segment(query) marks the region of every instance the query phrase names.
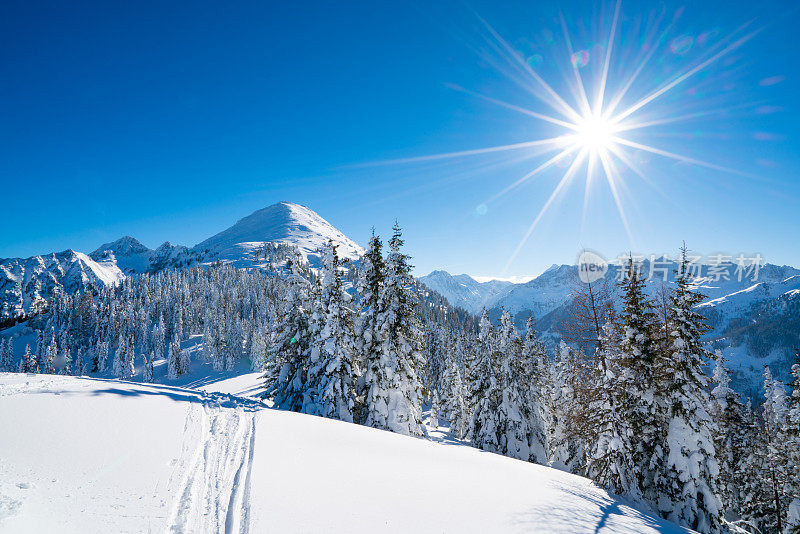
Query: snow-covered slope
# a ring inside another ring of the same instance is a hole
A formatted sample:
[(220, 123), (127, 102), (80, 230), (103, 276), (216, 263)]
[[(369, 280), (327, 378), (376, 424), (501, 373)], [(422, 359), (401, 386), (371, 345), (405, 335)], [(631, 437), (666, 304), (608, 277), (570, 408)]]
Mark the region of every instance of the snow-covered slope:
[(472, 533), (539, 532), (677, 533), (686, 531), (670, 523), (638, 512), (583, 478), (458, 445), (436, 443), (316, 417), (273, 410), (249, 399), (180, 388), (97, 379), (41, 375), (0, 374), (0, 428), (6, 429), (0, 442), (0, 530), (11, 532), (345, 532), (349, 533), (398, 532)]
[(70, 249), (63, 252), (23, 259), (15, 258), (0, 260), (0, 321), (36, 311), (45, 305), (47, 300), (55, 289), (71, 292), (88, 287), (97, 289), (119, 283), (125, 277), (114, 261), (105, 260), (97, 261), (82, 253)]
[(97, 289), (119, 283), (126, 275), (148, 273), (217, 261), (230, 262), (239, 267), (267, 266), (266, 254), (281, 255), (275, 247), (294, 247), (314, 265), (320, 261), (316, 251), (331, 239), (337, 245), (340, 258), (357, 259), (364, 250), (308, 207), (286, 202), (280, 202), (245, 217), (229, 228), (191, 248), (166, 242), (154, 250), (147, 247), (133, 237), (127, 236), (101, 246), (89, 255), (71, 250), (59, 253), (27, 258), (0, 259), (0, 321), (35, 312), (43, 306), (55, 289), (71, 292), (88, 284)]

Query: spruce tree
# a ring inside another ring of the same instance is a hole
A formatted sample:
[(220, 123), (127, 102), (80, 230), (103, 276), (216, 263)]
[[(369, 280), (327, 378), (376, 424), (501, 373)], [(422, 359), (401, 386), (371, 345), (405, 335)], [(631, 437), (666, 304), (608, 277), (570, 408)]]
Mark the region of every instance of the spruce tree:
[(339, 268), (339, 261), (335, 245), (329, 240), (323, 251), (324, 268), (318, 313), (322, 328), (310, 354), (308, 376), (308, 388), (309, 394), (306, 398), (303, 411), (326, 417), (353, 423), (353, 416), (355, 393), (354, 389), (353, 340), (349, 311), (345, 306)]
[(590, 444), (587, 456), (587, 476), (612, 492), (639, 501), (642, 497), (639, 485), (640, 477), (634, 460), (635, 446), (633, 433), (629, 420), (627, 408), (629, 401), (625, 383), (619, 379), (623, 371), (621, 366), (618, 335), (613, 325), (609, 321), (603, 326), (602, 334), (597, 344), (597, 358), (600, 380), (590, 407), (595, 427), (594, 442)]
[(384, 340), (382, 336), (380, 321), (385, 312), (382, 297), (384, 287), (385, 267), (381, 251), (382, 245), (380, 238), (373, 233), (361, 262), (357, 288), (360, 301), (361, 312), (356, 324), (356, 347), (363, 372), (362, 380), (363, 390), (360, 394), (363, 398), (364, 405), (361, 420), (365, 425), (376, 428), (389, 429), (388, 396), (390, 381), (388, 374), (392, 371), (386, 360), (388, 355), (383, 350)]
[(533, 317), (529, 315), (526, 324), (526, 330), (522, 345), (522, 363), (520, 374), (525, 382), (523, 392), (525, 396), (525, 402), (529, 407), (529, 423), (531, 435), (531, 461), (541, 464), (546, 465), (548, 460), (547, 455), (547, 431), (549, 416), (546, 404), (546, 387), (547, 369), (549, 362), (546, 348), (539, 338), (534, 326)]
[(468, 386), (469, 395), (473, 400), (474, 409), (471, 418), (468, 436), (475, 447), (492, 452), (501, 452), (501, 447), (497, 417), (499, 406), (502, 400), (502, 394), (498, 378), (497, 362), (500, 358), (494, 330), (484, 309), (479, 326), (479, 338), (474, 361), (470, 371), (470, 380)]
[(5, 339), (0, 338), (0, 372), (13, 372), (15, 369), (14, 368), (13, 360), (10, 349), (9, 350), (10, 338), (7, 344)]
[(382, 361), (388, 370), (384, 388), (387, 408), (386, 422), (377, 421), (372, 426), (386, 425), (387, 429), (405, 435), (422, 436), (426, 433), (422, 420), (422, 387), (420, 377), (425, 365), (422, 342), (420, 321), (417, 310), (417, 302), (409, 257), (401, 250), (404, 243), (400, 227), (395, 223), (392, 238), (388, 241), (389, 250), (386, 258), (384, 282), (380, 296), (381, 311), (377, 318), (379, 336), (381, 344)]
[(302, 411), (307, 388), (307, 377), (308, 359), (311, 345), (309, 337), (308, 310), (308, 299), (301, 281), (293, 280), (283, 302), (282, 319), (276, 330), (276, 335), (266, 363), (264, 398), (269, 397), (273, 399), (275, 407), (296, 412)]
[(435, 390), (433, 390), (433, 394), (431, 398), (431, 404), (429, 422), (429, 426), (436, 431), (439, 427), (439, 418), (440, 402), (438, 392)]
[(795, 349), (795, 362), (792, 368), (792, 374), (793, 380), (791, 384), (792, 392), (788, 400), (788, 406), (786, 428), (788, 459), (787, 471), (790, 476), (788, 484), (789, 503), (787, 513), (787, 530), (793, 534), (800, 534), (800, 349)]
[(443, 375), (442, 382), (442, 404), (450, 427), (450, 431), (455, 437), (459, 439), (463, 438), (468, 429), (469, 421), (469, 416), (464, 398), (464, 387), (460, 369), (454, 358), (450, 358)]
[(522, 354), (523, 345), (516, 333), (511, 316), (507, 310), (503, 310), (497, 339), (499, 347), (500, 369), (499, 376), (501, 392), (501, 400), (497, 415), (498, 436), (500, 441), (499, 450), (501, 454), (526, 461), (532, 460), (532, 452), (533, 432), (531, 426), (531, 406), (529, 402), (529, 392), (532, 387), (528, 380), (529, 376), (525, 368), (525, 360)]
[(762, 531), (782, 533), (785, 527), (789, 501), (787, 493), (788, 471), (788, 454), (786, 439), (787, 407), (784, 385), (772, 377), (769, 367), (765, 366), (764, 377), (763, 428), (760, 441), (756, 449), (762, 481), (760, 490), (756, 497), (760, 513), (758, 525)]
[(708, 380), (703, 368), (711, 358), (701, 339), (702, 335), (710, 329), (704, 317), (695, 310), (695, 306), (704, 300), (704, 296), (691, 290), (687, 254), (684, 246), (676, 275), (676, 287), (670, 298), (671, 310), (668, 351), (656, 372), (659, 382), (657, 396), (665, 399), (667, 433), (665, 438), (663, 455), (655, 454), (652, 459), (657, 471), (655, 486), (658, 494), (657, 507), (663, 516), (681, 525), (706, 533), (720, 532), (721, 527), (721, 503), (717, 493), (717, 479), (719, 468), (716, 460), (713, 439), (713, 423), (707, 409), (711, 401), (707, 392)]
[(53, 374), (56, 372), (55, 363), (56, 359), (58, 356), (58, 350), (57, 343), (54, 336), (52, 336), (50, 341), (47, 346), (45, 354), (45, 364), (43, 370), (44, 373), (49, 374)]
[(155, 351), (151, 351), (149, 359), (146, 355), (143, 355), (144, 361), (143, 377), (143, 381), (147, 383), (152, 383), (154, 379), (154, 369), (153, 364), (155, 357)]
[(21, 363), (20, 372), (33, 373), (38, 373), (39, 370), (35, 353), (31, 353), (30, 345), (26, 345), (24, 354), (22, 358)]
[(647, 299), (641, 274), (633, 259), (629, 258), (625, 270), (625, 275), (619, 284), (622, 302), (622, 308), (619, 319), (621, 331), (619, 346), (620, 356), (619, 361), (620, 371), (618, 379), (627, 400), (625, 418), (633, 438), (633, 462), (644, 497), (652, 503), (657, 502), (660, 496), (654, 486), (654, 466), (663, 463), (665, 453), (664, 406), (659, 404), (660, 395), (655, 382), (654, 370), (659, 364), (658, 336), (655, 330), (657, 321), (651, 302)]
[(744, 407), (740, 401), (738, 396), (730, 387), (730, 380), (722, 352), (718, 349), (713, 374), (714, 387), (711, 392), (710, 414), (714, 423), (714, 443), (716, 456), (719, 466), (718, 488), (724, 511), (734, 514), (741, 513), (744, 502), (743, 490), (751, 474), (742, 469), (747, 460), (749, 453), (747, 430)]
[(172, 380), (176, 379), (182, 372), (180, 358), (180, 344), (176, 334), (175, 336), (169, 345), (168, 352), (168, 378)]

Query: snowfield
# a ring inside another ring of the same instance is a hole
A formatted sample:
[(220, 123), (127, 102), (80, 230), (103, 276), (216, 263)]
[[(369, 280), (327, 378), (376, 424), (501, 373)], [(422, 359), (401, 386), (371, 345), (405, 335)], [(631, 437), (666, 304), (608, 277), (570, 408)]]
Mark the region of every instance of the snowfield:
[[(323, 418), (274, 410), (252, 399), (224, 393), (102, 379), (0, 373), (0, 532), (351, 532), (688, 532), (675, 525), (637, 511), (581, 477), (446, 442), (426, 441)], [(222, 390), (252, 390), (245, 379), (221, 381)]]

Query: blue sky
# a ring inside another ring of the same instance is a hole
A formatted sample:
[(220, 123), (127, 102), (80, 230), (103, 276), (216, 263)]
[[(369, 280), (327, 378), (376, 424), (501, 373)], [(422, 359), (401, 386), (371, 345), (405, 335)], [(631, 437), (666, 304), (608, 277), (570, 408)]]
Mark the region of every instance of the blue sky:
[[(629, 224), (627, 232), (607, 181), (598, 178), (585, 198), (586, 169), (576, 171), (520, 247), (522, 239), (570, 165), (566, 159), (498, 199), (488, 200), (550, 157), (530, 149), (397, 163), (387, 161), (525, 142), (560, 134), (553, 125), (485, 100), (475, 93), (538, 113), (554, 114), (533, 79), (514, 68), (517, 57), (574, 106), (572, 59), (592, 95), (604, 61), (615, 4), (590, 2), (452, 2), (434, 3), (227, 2), (35, 3), (9, 0), (0, 9), (0, 172), (2, 199), (0, 257), (24, 256), (69, 248), (87, 251), (128, 233), (153, 248), (165, 240), (192, 246), (253, 211), (282, 199), (306, 204), (361, 244), (372, 228), (385, 235), (396, 217), (404, 228), (419, 275), (436, 268), (476, 275), (524, 276), (538, 273), (553, 263), (571, 263), (583, 246), (611, 256), (630, 249), (644, 254), (674, 252), (683, 240), (697, 253), (760, 253), (770, 262), (800, 266), (800, 231), (799, 47), (796, 31), (800, 14), (782, 2), (727, 2), (622, 4), (608, 74), (608, 95), (621, 87), (639, 65), (649, 36), (664, 35), (619, 107), (624, 109), (743, 35), (745, 41), (642, 108), (638, 120), (655, 120), (686, 115), (695, 117), (631, 133), (630, 140), (737, 172), (693, 165), (649, 152), (631, 151), (630, 156), (649, 183), (622, 166), (615, 183)], [(559, 6), (576, 54), (572, 57), (564, 42)], [(500, 51), (488, 27), (508, 43), (510, 54)]]

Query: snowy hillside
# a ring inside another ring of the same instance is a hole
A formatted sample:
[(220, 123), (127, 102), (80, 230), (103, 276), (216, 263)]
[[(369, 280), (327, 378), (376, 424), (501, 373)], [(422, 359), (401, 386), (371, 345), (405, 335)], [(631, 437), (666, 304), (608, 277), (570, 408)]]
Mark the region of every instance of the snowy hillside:
[(117, 284), (128, 275), (155, 272), (217, 261), (228, 262), (240, 267), (264, 266), (267, 254), (277, 247), (293, 246), (314, 265), (318, 263), (317, 250), (330, 239), (337, 245), (340, 258), (355, 259), (363, 253), (363, 249), (309, 208), (288, 202), (280, 202), (245, 217), (229, 228), (191, 248), (166, 242), (153, 251), (131, 236), (126, 236), (101, 246), (89, 255), (71, 250), (59, 253), (27, 258), (0, 259), (0, 321), (35, 312), (45, 305), (55, 289), (71, 292), (89, 286), (96, 289)]
[(580, 477), (451, 443), (436, 443), (331, 420), (271, 409), (251, 399), (187, 389), (112, 380), (0, 373), (0, 427), (8, 429), (0, 443), (0, 530), (11, 532), (349, 532), (607, 532), (612, 533), (687, 532), (672, 524), (639, 512)]

